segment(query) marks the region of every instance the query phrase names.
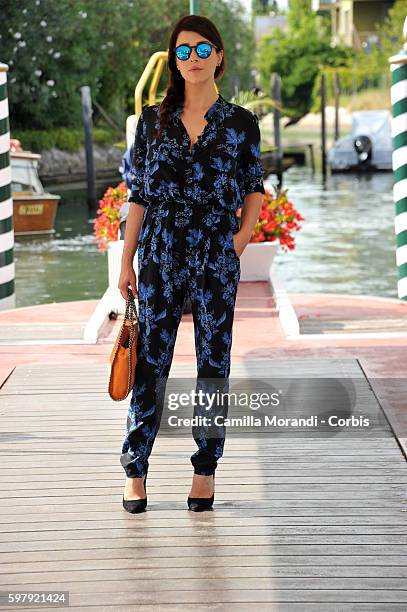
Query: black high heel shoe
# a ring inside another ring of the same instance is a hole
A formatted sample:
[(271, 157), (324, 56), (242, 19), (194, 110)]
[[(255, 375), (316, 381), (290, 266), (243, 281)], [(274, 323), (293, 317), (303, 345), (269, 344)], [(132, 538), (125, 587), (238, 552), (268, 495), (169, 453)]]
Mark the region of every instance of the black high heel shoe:
[(132, 513), (139, 513), (144, 511), (147, 505), (147, 493), (146, 489), (147, 471), (144, 480), (144, 486), (146, 494), (146, 498), (131, 500), (125, 500), (123, 494), (123, 507), (127, 512)]
[[(214, 492), (210, 498), (197, 498), (188, 496), (188, 506), (190, 510), (197, 512), (207, 510), (211, 508), (213, 504), (214, 500)], [(215, 486), (215, 472), (213, 475), (213, 486)]]

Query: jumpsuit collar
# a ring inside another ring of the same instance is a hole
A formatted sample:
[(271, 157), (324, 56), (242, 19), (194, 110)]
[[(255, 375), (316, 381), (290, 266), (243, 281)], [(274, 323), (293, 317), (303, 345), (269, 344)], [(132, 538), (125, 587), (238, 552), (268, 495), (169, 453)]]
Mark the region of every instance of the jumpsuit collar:
[[(205, 120), (208, 120), (213, 117), (218, 118), (221, 122), (224, 118), (224, 113), (227, 102), (220, 93), (218, 98), (207, 111), (204, 116)], [(179, 115), (180, 115), (183, 109), (183, 104), (179, 104), (181, 105), (177, 106), (174, 112), (174, 118), (179, 119)]]

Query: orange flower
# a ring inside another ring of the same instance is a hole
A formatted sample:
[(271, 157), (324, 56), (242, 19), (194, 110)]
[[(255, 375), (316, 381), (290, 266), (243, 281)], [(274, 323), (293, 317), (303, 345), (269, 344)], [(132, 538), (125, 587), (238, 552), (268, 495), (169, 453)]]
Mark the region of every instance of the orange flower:
[[(295, 241), (293, 236), (291, 235), (293, 231), (299, 231), (301, 227), (298, 222), (306, 220), (294, 207), (292, 202), (287, 199), (287, 189), (280, 192), (277, 185), (273, 185), (273, 192), (266, 190), (263, 196), (262, 205), (257, 222), (253, 231), (250, 241), (254, 243), (265, 242), (272, 242), (278, 240), (284, 251), (295, 249)], [(241, 218), (241, 209), (239, 208), (236, 215)]]
[(94, 220), (94, 234), (95, 238), (98, 243), (98, 250), (103, 253), (110, 242), (117, 240), (120, 223), (120, 210), (122, 206), (127, 200), (127, 187), (124, 181), (115, 187), (109, 187), (106, 191), (103, 197), (99, 202), (99, 207), (97, 210), (98, 217)]

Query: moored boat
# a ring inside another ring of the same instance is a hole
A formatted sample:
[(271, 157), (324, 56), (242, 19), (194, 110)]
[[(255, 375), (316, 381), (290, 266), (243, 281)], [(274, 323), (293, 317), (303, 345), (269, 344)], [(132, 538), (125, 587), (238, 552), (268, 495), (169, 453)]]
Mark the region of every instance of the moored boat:
[(13, 223), (15, 235), (53, 233), (55, 220), (60, 196), (45, 192), (38, 174), (38, 163), (41, 158), (41, 154), (36, 154), (21, 148), (19, 140), (11, 140), (10, 155), (11, 177), (11, 191), (13, 203)]

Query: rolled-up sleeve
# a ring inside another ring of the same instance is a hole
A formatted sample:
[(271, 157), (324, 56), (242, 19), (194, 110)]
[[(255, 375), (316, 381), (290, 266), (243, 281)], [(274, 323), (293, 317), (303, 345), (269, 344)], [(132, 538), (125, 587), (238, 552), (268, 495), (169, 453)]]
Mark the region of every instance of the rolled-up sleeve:
[(133, 145), (132, 162), (130, 172), (131, 187), (128, 202), (136, 203), (141, 205), (145, 208), (147, 208), (148, 204), (143, 195), (143, 188), (144, 178), (147, 147), (147, 127), (145, 113), (147, 109), (144, 109), (140, 115), (136, 128), (135, 137)]
[(245, 138), (242, 151), (239, 159), (237, 171), (237, 180), (242, 201), (248, 194), (256, 192), (265, 193), (264, 182), (263, 183), (264, 170), (261, 162), (260, 153), (260, 142), (261, 138), (258, 119), (254, 113), (250, 112), (249, 119), (245, 128)]

